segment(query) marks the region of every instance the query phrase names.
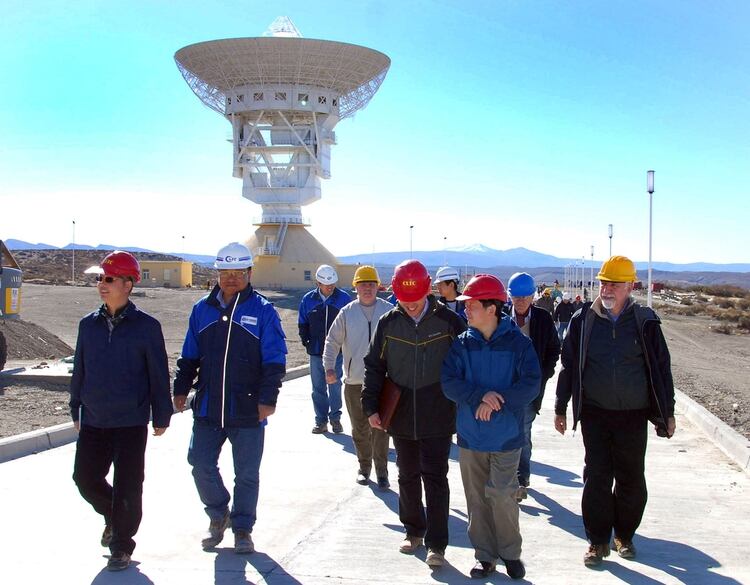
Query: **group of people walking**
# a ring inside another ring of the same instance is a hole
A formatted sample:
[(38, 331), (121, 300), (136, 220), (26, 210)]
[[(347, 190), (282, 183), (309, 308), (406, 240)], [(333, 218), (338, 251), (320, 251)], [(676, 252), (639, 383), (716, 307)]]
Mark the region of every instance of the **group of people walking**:
[[(655, 312), (636, 303), (630, 295), (636, 272), (630, 259), (611, 257), (599, 271), (600, 295), (571, 314), (560, 313), (568, 334), (556, 327), (552, 314), (534, 303), (536, 284), (528, 273), (515, 273), (506, 286), (492, 274), (475, 275), (460, 292), (458, 272), (448, 266), (438, 269), (435, 279), (439, 295), (432, 294), (432, 278), (424, 265), (413, 259), (396, 266), (392, 280), (395, 306), (377, 296), (382, 281), (374, 266), (358, 266), (352, 284), (357, 298), (337, 287), (338, 273), (326, 264), (316, 271), (316, 288), (302, 296), (299, 313), (299, 336), (309, 355), (315, 434), (343, 433), (341, 382), (358, 462), (355, 482), (368, 486), (374, 468), (376, 485), (384, 491), (390, 488), (387, 463), (391, 436), (397, 454), (399, 517), (406, 533), (398, 551), (409, 555), (426, 546), (426, 564), (435, 569), (447, 562), (449, 500), (448, 465), (454, 433), (458, 435), (459, 462), (469, 517), (468, 534), (476, 555), (471, 577), (488, 577), (501, 562), (512, 579), (525, 577), (518, 505), (527, 496), (531, 473), (531, 428), (562, 349), (562, 369), (558, 379), (554, 425), (559, 433), (567, 431), (566, 406), (573, 399), (573, 428), (581, 422), (585, 449), (583, 518), (589, 545), (583, 563), (592, 567), (609, 554), (610, 538), (622, 558), (636, 555), (632, 540), (646, 505), (644, 470), (647, 422), (652, 421), (660, 437), (674, 434), (674, 396), (668, 351)], [(245, 246), (233, 242), (217, 253), (218, 285), (193, 307), (170, 398), (169, 377), (160, 323), (137, 309), (128, 296), (141, 275), (136, 259), (126, 252), (112, 252), (96, 270), (102, 307), (81, 321), (71, 391), (71, 413), (80, 431), (73, 477), (83, 496), (105, 520), (102, 546), (110, 546), (109, 570), (120, 570), (128, 567), (140, 518), (146, 427), (152, 414), (155, 436), (167, 430), (172, 409), (185, 410), (189, 394), (195, 422), (187, 456), (210, 523), (202, 548), (213, 550), (231, 525), (236, 553), (253, 553), (252, 529), (255, 522), (265, 424), (274, 411), (285, 368), (286, 341), (274, 306), (250, 286), (252, 257)], [(225, 488), (216, 463), (225, 440), (232, 445), (236, 476), (233, 496)], [(113, 487), (104, 479), (113, 462), (115, 471)], [(127, 371), (127, 389), (120, 374)]]

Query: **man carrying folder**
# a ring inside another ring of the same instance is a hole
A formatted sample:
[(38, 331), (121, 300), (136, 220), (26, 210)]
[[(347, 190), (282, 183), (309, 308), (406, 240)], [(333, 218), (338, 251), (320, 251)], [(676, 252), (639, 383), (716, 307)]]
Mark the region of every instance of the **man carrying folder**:
[[(447, 477), (449, 456), (456, 415), (455, 404), (444, 396), (440, 384), (442, 363), (454, 339), (467, 328), (464, 321), (430, 294), (430, 277), (424, 265), (415, 260), (408, 260), (396, 267), (392, 282), (393, 289), (398, 299), (397, 308), (381, 317), (365, 360), (365, 372), (362, 407), (372, 427), (382, 429), (379, 401), (387, 378), (399, 387), (401, 395), (387, 431), (393, 438), (397, 454), (399, 493), (399, 516), (407, 534), (399, 549), (403, 554), (413, 554), (424, 541), (428, 551), (426, 562), (430, 567), (440, 567), (445, 563), (444, 555), (448, 542), (449, 487)], [(426, 510), (421, 498), (424, 484)]]

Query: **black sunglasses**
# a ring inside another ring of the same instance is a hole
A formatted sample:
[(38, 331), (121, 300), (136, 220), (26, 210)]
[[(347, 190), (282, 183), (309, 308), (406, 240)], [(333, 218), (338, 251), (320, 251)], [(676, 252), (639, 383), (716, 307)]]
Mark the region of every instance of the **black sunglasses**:
[(104, 282), (108, 284), (114, 283), (113, 282), (117, 279), (123, 277), (115, 277), (111, 276), (97, 275), (96, 278), (96, 282), (101, 283), (99, 282)]

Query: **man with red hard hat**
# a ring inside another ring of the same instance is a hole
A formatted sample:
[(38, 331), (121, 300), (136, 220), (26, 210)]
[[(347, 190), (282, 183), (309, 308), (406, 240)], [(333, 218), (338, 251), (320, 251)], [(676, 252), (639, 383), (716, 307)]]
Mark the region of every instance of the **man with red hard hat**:
[[(144, 463), (148, 421), (152, 419), (154, 436), (162, 435), (169, 425), (172, 413), (167, 355), (160, 324), (156, 319), (141, 311), (129, 300), (134, 284), (140, 281), (140, 266), (132, 253), (115, 251), (106, 256), (100, 265), (85, 271), (97, 274), (97, 288), (103, 304), (80, 321), (70, 389), (71, 414), (78, 433), (73, 478), (81, 494), (106, 521), (100, 544), (110, 547), (111, 555), (107, 565), (108, 570), (116, 571), (128, 568), (135, 545), (134, 538), (142, 518), (142, 487), (144, 479)], [(113, 485), (108, 484), (106, 476), (114, 464)]]
[[(430, 294), (431, 279), (424, 265), (415, 260), (408, 260), (395, 267), (392, 285), (399, 304), (380, 318), (365, 360), (365, 374), (361, 405), (372, 427), (382, 429), (382, 423), (378, 410), (380, 396), (387, 376), (402, 392), (387, 432), (393, 437), (397, 455), (399, 494), (399, 517), (406, 530), (406, 536), (399, 549), (403, 554), (413, 554), (423, 542), (428, 550), (425, 562), (432, 568), (443, 566), (448, 539), (449, 486), (447, 477), (448, 461), (455, 424), (455, 405), (442, 394), (440, 382), (442, 363), (454, 339), (467, 328), (464, 321)], [(426, 510), (421, 496), (424, 485)]]
[(478, 274), (470, 280), (459, 299), (464, 301), (469, 328), (454, 341), (443, 365), (441, 382), (444, 394), (457, 405), (457, 426), (460, 464), (469, 517), (469, 538), (475, 550), (476, 563), (470, 574), (474, 578), (485, 578), (494, 571), (499, 560), (503, 562), (510, 577), (517, 580), (525, 576), (525, 567), (520, 559), (522, 540), (519, 527), (519, 511), (516, 499), (518, 466), (522, 448), (525, 442), (524, 423), (525, 410), (538, 394), (541, 377), (539, 361), (531, 341), (503, 310), (507, 295), (502, 282), (491, 274)]

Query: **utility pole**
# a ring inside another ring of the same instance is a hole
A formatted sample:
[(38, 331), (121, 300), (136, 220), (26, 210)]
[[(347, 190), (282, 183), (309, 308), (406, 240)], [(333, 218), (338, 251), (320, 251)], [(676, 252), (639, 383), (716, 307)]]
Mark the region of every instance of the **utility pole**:
[(72, 220), (72, 268), (71, 279), (74, 287), (76, 283), (75, 274), (75, 228), (76, 224), (75, 220)]

